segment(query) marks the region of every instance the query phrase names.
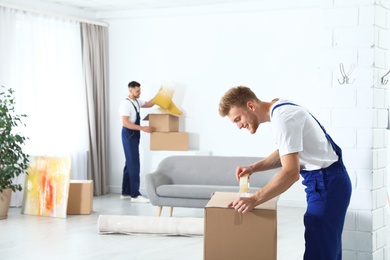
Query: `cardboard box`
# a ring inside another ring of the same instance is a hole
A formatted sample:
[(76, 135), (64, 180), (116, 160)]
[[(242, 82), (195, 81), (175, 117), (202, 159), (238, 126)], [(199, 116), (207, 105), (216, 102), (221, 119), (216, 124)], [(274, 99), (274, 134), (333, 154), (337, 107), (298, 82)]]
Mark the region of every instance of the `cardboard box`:
[(204, 254), (204, 260), (231, 259), (242, 259), (249, 260), (254, 259), (273, 260), (277, 260), (277, 214), (276, 207), (278, 197), (256, 207), (253, 211), (243, 214), (238, 212), (232, 208), (227, 208), (227, 205), (238, 197), (238, 193), (220, 192), (216, 192), (205, 207)]
[(154, 127), (156, 132), (178, 132), (179, 130), (179, 117), (175, 115), (164, 113), (166, 114), (150, 114), (145, 117), (144, 120), (149, 120), (149, 126), (150, 126)]
[(183, 151), (188, 150), (188, 142), (189, 144), (188, 132), (171, 132), (167, 133), (161, 132), (152, 132), (150, 136), (150, 149), (153, 150), (164, 150)]
[(91, 214), (93, 205), (93, 180), (70, 180), (69, 191), (67, 210), (67, 215)]

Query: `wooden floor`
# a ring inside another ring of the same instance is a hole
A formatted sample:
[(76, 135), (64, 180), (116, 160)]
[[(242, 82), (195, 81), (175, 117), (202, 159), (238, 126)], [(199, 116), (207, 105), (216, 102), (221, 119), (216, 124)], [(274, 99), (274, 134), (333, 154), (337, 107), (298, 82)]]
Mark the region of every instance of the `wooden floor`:
[[(150, 235), (99, 235), (97, 222), (99, 215), (124, 215), (157, 216), (157, 208), (148, 203), (144, 204), (131, 203), (127, 200), (120, 200), (118, 194), (111, 194), (94, 198), (92, 215), (70, 215), (65, 219), (27, 215), (23, 215), (20, 208), (11, 208), (7, 219), (0, 221), (0, 259), (92, 259), (96, 260), (103, 259), (160, 260), (198, 260), (203, 259), (203, 237), (158, 236)], [(302, 259), (304, 247), (302, 216), (304, 212), (304, 208), (291, 208), (278, 206), (278, 260), (297, 260)], [(173, 217), (196, 217), (203, 218), (204, 210), (200, 209), (174, 208)], [(161, 217), (169, 217), (169, 208), (164, 208)]]

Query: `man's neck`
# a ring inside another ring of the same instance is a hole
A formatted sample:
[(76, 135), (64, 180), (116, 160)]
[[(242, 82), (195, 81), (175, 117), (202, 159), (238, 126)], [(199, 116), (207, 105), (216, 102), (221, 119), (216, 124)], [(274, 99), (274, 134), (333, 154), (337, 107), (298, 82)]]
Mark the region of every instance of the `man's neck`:
[(260, 121), (263, 122), (269, 122), (270, 120), (270, 116), (271, 108), (276, 101), (271, 101), (273, 102), (260, 102), (260, 113), (261, 117)]
[(135, 101), (136, 99), (134, 96), (130, 95), (128, 95), (128, 98)]

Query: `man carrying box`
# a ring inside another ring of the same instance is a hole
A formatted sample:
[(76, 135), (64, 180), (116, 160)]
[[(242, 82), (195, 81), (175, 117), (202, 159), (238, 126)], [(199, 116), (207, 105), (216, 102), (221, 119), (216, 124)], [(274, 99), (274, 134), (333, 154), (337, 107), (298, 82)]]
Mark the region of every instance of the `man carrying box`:
[(146, 108), (151, 107), (155, 104), (151, 100), (146, 102), (139, 99), (141, 92), (141, 84), (135, 81), (131, 81), (128, 85), (128, 96), (121, 103), (119, 109), (122, 125), (122, 142), (126, 160), (123, 172), (122, 191), (121, 199), (131, 199), (132, 202), (149, 202), (149, 200), (143, 197), (139, 191), (140, 185), (140, 162), (139, 153), (140, 131), (151, 133), (154, 129), (149, 126), (140, 126), (140, 107)]
[(261, 102), (250, 89), (242, 86), (229, 89), (221, 99), (219, 106), (219, 112), (221, 116), (228, 116), (231, 121), (236, 124), (239, 129), (246, 128), (251, 134), (255, 134), (260, 124), (270, 121), (273, 131), (273, 137), (278, 149), (264, 159), (247, 166), (238, 166), (236, 172), (237, 180), (244, 175), (281, 167), (281, 169), (269, 183), (250, 197), (240, 197), (227, 205), (238, 211), (244, 213), (252, 210), (256, 206), (265, 202), (281, 194), (299, 180), (299, 173), (303, 177), (307, 199), (307, 208), (304, 218), (306, 246), (304, 256), (304, 260), (341, 260), (342, 250), (341, 244), (343, 227), (346, 213), (349, 204), (352, 189), (350, 179), (342, 160), (342, 151), (334, 142), (319, 122), (305, 109), (289, 101), (276, 99), (271, 102)]

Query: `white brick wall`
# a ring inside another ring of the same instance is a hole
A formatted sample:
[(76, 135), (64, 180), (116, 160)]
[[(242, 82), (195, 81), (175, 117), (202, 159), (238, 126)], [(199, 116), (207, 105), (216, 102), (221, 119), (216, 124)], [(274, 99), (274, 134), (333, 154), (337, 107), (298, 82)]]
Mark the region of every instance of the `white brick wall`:
[(387, 28), (387, 20), (388, 10), (380, 6), (376, 5), (375, 8), (375, 25), (381, 28)]
[[(377, 88), (373, 89), (374, 93), (373, 94), (373, 98), (374, 106), (372, 107), (379, 108), (386, 108), (386, 97), (387, 91), (384, 89)], [(385, 121), (387, 121), (386, 119)]]
[[(337, 129), (331, 128), (327, 128), (327, 132), (331, 135), (333, 140), (344, 148), (356, 148), (357, 141), (358, 135), (357, 137), (357, 132), (355, 129), (335, 128)], [(324, 119), (320, 121), (324, 122)], [(370, 143), (372, 143), (371, 140)], [(362, 147), (365, 148), (367, 147)]]
[(361, 231), (370, 232), (373, 230), (373, 216), (372, 212), (368, 211), (363, 211), (359, 212), (357, 220), (357, 230)]
[(357, 62), (357, 49), (324, 49), (323, 52), (323, 57), (321, 66), (328, 67), (335, 67), (339, 72), (339, 63), (343, 63), (345, 68), (346, 72), (350, 69), (351, 64), (356, 64)]
[(372, 170), (373, 166), (373, 155), (372, 150), (368, 149), (348, 149), (344, 148), (343, 150), (344, 164), (345, 162), (347, 169), (352, 169)]
[(374, 25), (375, 17), (375, 7), (372, 5), (368, 5), (370, 6), (363, 6), (359, 7), (359, 25)]
[(349, 250), (356, 251), (358, 248), (360, 252), (361, 251), (372, 252), (373, 250), (373, 243), (374, 241), (372, 232), (352, 231), (344, 230), (343, 235), (343, 242), (342, 240), (344, 250)]
[(384, 182), (387, 170), (388, 169), (378, 169), (373, 171), (372, 189), (377, 189), (382, 188), (385, 184), (386, 183), (385, 180)]
[(377, 128), (386, 129), (388, 125), (388, 112), (387, 108), (382, 108), (380, 109), (375, 109), (374, 112), (375, 112), (374, 117), (374, 128)]
[[(390, 44), (390, 17), (389, 12), (390, 0), (334, 0), (333, 6), (328, 0), (323, 3), (323, 32), (322, 37), (323, 59), (321, 64), (324, 92), (324, 97), (329, 102), (324, 108), (324, 119), (330, 109), (330, 120), (328, 130), (334, 138), (343, 148), (344, 161), (351, 177), (353, 191), (349, 210), (347, 214), (343, 237), (343, 259), (352, 260), (386, 260), (388, 256), (386, 213), (387, 215), (387, 175), (389, 162), (388, 147), (388, 122), (389, 114), (388, 110), (389, 102), (387, 86), (381, 84), (381, 77), (390, 70), (390, 56), (389, 52)], [(340, 62), (344, 64), (345, 73), (354, 68), (349, 76), (350, 84), (340, 84), (338, 80), (343, 80), (339, 67)], [(329, 69), (333, 75), (329, 77)], [(390, 74), (387, 78), (390, 84)], [(332, 82), (330, 87), (328, 81)]]
[(369, 149), (374, 147), (374, 137), (375, 139), (373, 132), (375, 131), (372, 129), (358, 129), (357, 132), (356, 145), (355, 147), (362, 149)]
[(374, 195), (372, 191), (372, 190), (359, 189), (355, 189), (352, 191), (352, 195), (350, 205), (350, 210), (371, 210), (376, 203), (375, 201), (374, 203)]
[(374, 179), (373, 174), (375, 177), (376, 173), (371, 170), (356, 170), (356, 184), (354, 187), (360, 190), (367, 190), (371, 191), (375, 185), (374, 183)]
[(347, 126), (350, 128), (368, 128), (373, 125), (374, 121), (374, 114), (375, 114), (371, 109), (363, 108), (356, 108), (350, 107), (352, 108), (338, 109), (334, 109), (332, 115), (332, 126), (335, 127), (343, 127)]
[[(358, 64), (359, 68), (365, 67), (369, 67), (364, 69), (368, 70), (371, 70), (372, 67), (374, 62), (374, 49), (371, 47), (367, 47), (365, 48), (360, 48), (358, 51)], [(368, 74), (372, 76), (372, 72)], [(368, 83), (373, 83), (372, 81)], [(359, 75), (361, 75), (360, 73)]]
[(369, 46), (374, 44), (375, 39), (374, 37), (375, 33), (375, 29), (371, 24), (366, 26), (352, 27), (342, 27), (334, 30), (334, 47), (339, 47), (341, 48), (346, 47), (350, 47)]
[(390, 45), (390, 37), (387, 30), (382, 28), (374, 28), (376, 29), (375, 46), (377, 46), (379, 48), (387, 49)]
[(351, 88), (345, 87), (341, 87), (339, 88), (333, 88), (326, 92), (324, 96), (324, 99), (328, 100), (328, 104), (327, 105), (334, 108), (346, 108), (355, 107), (356, 105), (356, 90)]
[(387, 196), (386, 198), (387, 189), (388, 188), (384, 187), (376, 190), (374, 190), (374, 196), (373, 196), (375, 204), (375, 208), (380, 209), (385, 208), (387, 204)]
[(387, 153), (387, 149), (386, 148), (383, 148), (379, 149), (375, 149), (373, 150), (374, 156), (373, 155), (374, 161), (373, 165), (374, 169), (379, 169), (386, 168), (388, 159)]
[(324, 7), (323, 14), (323, 20), (325, 28), (331, 27), (335, 28), (339, 28), (345, 26), (354, 26), (358, 25), (359, 9), (356, 7), (349, 7), (347, 8), (333, 8), (325, 9)]
[(359, 6), (370, 5), (374, 4), (375, 1), (373, 0), (335, 0), (334, 3), (335, 6), (352, 6), (357, 5)]

